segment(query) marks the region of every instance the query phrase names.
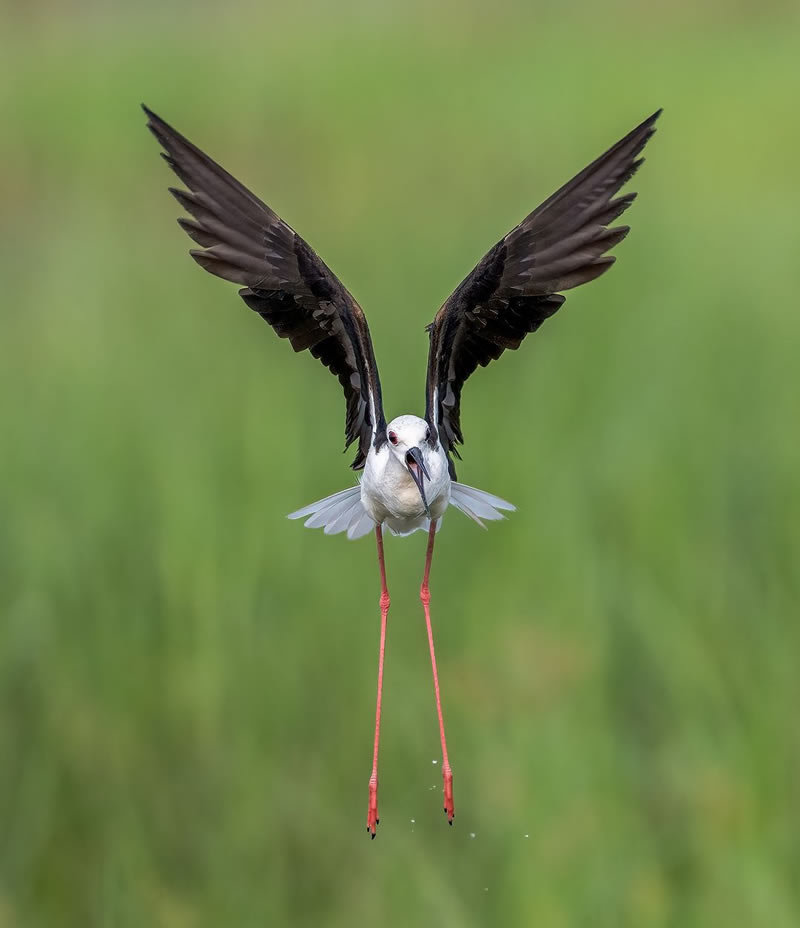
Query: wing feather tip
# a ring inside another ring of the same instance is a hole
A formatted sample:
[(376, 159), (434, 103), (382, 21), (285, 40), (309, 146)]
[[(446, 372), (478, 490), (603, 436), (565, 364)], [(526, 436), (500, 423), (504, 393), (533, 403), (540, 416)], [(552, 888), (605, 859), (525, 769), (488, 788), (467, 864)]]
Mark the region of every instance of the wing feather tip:
[[(289, 338), (295, 352), (314, 348), (319, 342), (329, 342), (325, 350), (311, 351), (342, 383), (348, 403), (363, 395), (363, 388), (347, 383), (342, 378), (365, 367), (373, 381), (377, 418), (383, 422), (383, 412), (380, 406), (380, 384), (367, 323), (359, 306), (333, 273), (308, 245), (264, 203), (234, 177), (149, 108), (143, 101), (139, 104), (147, 119), (146, 126), (163, 150), (159, 153), (189, 191), (170, 186), (169, 191), (186, 211), (194, 215), (198, 223), (187, 220), (179, 223), (184, 231), (205, 250), (192, 249), (189, 254), (199, 266), (218, 277), (244, 286), (242, 297), (263, 282), (272, 282), (263, 298), (272, 301), (274, 312), (256, 310), (282, 338)], [(334, 309), (325, 311), (327, 316), (347, 317), (338, 330), (319, 321), (319, 338), (292, 339), (293, 329), (307, 325), (303, 315), (328, 301)], [(245, 246), (231, 244), (232, 253), (226, 250), (230, 237), (236, 237), (242, 231), (232, 217), (249, 233), (267, 234), (270, 249), (265, 256)], [(361, 470), (369, 439), (368, 421), (363, 417), (354, 439), (359, 441), (360, 451), (351, 467)], [(208, 224), (214, 229), (218, 217), (223, 224), (221, 253), (215, 252), (219, 245), (214, 239), (219, 233), (203, 228), (204, 217), (211, 210), (214, 220)], [(293, 297), (296, 305), (287, 307), (286, 295)], [(301, 259), (303, 267), (295, 268), (292, 263)], [(228, 211), (217, 217), (218, 207)], [(256, 270), (251, 259), (261, 262)], [(352, 355), (357, 360), (353, 372)]]
[[(639, 155), (656, 131), (655, 124), (664, 111), (660, 106), (610, 148), (587, 166), (541, 204), (489, 251), (445, 302), (426, 329), (430, 337), (426, 407), (434, 416), (447, 456), (461, 459), (456, 446), (461, 443), (459, 401), (447, 408), (442, 401), (434, 408), (435, 389), (456, 388), (460, 399), (460, 388), (478, 366), (485, 367), (507, 348), (517, 349), (526, 335), (533, 331), (564, 302), (565, 297), (556, 291), (571, 289), (601, 276), (616, 262), (616, 256), (602, 253), (552, 278), (550, 299), (559, 301), (551, 311), (537, 319), (537, 324), (514, 331), (514, 338), (502, 341), (497, 337), (508, 333), (490, 330), (484, 318), (474, 328), (474, 337), (461, 357), (461, 370), (446, 375), (456, 352), (452, 333), (446, 338), (447, 331), (463, 323), (469, 309), (475, 310), (477, 304), (488, 301), (487, 288), (494, 297), (503, 281), (504, 267), (501, 262), (498, 280), (492, 278), (491, 271), (495, 266), (490, 259), (498, 257), (497, 249), (518, 232), (520, 237), (544, 216), (558, 227), (559, 235), (571, 233), (592, 221), (602, 227), (608, 227), (637, 199), (635, 190), (613, 198), (631, 179), (645, 161)], [(611, 250), (627, 236), (630, 226), (620, 226), (606, 232), (605, 250)], [(509, 293), (500, 292), (498, 299), (507, 309), (510, 302)], [(565, 219), (558, 212), (567, 213), (569, 209), (578, 210), (578, 216)], [(465, 297), (473, 297), (472, 305), (464, 305)], [(450, 459), (451, 474), (454, 478), (453, 463)]]

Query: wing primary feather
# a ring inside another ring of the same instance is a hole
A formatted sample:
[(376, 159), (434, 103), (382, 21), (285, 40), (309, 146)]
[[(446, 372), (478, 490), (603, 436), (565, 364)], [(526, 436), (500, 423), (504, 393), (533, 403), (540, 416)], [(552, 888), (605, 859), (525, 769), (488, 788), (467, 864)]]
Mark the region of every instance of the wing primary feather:
[(295, 351), (308, 350), (339, 379), (346, 401), (345, 437), (348, 445), (359, 442), (353, 468), (362, 468), (371, 445), (385, 440), (385, 421), (382, 406), (380, 382), (368, 326), (361, 307), (329, 268), (300, 236), (257, 196), (144, 104), (148, 127), (163, 149), (161, 155), (186, 189), (170, 187), (170, 192), (192, 219), (181, 218), (178, 223), (199, 248), (189, 250), (191, 256), (203, 269), (221, 278), (241, 285), (240, 297), (283, 337), (289, 340)]
[(558, 310), (565, 300), (562, 292), (589, 282), (605, 273), (616, 260), (610, 253), (628, 235), (629, 225), (607, 228), (632, 205), (637, 193), (617, 194), (643, 164), (641, 152), (654, 133), (660, 108), (556, 191), (491, 248), (445, 302), (428, 328), (429, 353), (426, 389), (426, 418), (442, 443), (450, 461), (451, 476), (456, 477), (451, 458), (459, 456), (455, 445), (463, 443), (460, 421), (460, 399), (463, 385), (475, 370), (499, 358), (505, 349), (517, 349), (524, 338)]

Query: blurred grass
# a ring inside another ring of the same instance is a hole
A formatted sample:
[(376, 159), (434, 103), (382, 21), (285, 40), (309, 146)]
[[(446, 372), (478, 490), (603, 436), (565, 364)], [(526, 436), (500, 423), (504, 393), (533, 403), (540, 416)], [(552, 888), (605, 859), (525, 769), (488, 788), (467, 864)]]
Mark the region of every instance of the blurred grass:
[[(790, 7), (575, 5), (567, 10), (507, 4), (255, 6), (61, 6), (39, 3), (4, 10), (0, 42), (2, 339), (0, 343), (0, 926), (400, 925), (795, 926), (800, 920), (798, 608), (800, 541), (796, 275), (798, 246), (797, 14)], [(484, 251), (543, 197), (658, 105), (666, 111), (637, 181), (632, 233), (612, 274), (582, 291), (518, 353), (483, 371), (466, 387), (463, 480), (512, 498), (520, 512), (485, 535), (455, 512), (446, 519), (433, 576), (443, 692), (456, 779), (457, 826), (446, 829), (440, 807), (439, 751), (418, 589), (425, 539), (388, 543), (392, 599), (381, 765), (381, 836), (372, 844), (363, 834), (377, 655), (377, 580), (372, 545), (322, 537), (285, 521), (286, 512), (351, 482), (340, 448), (344, 408), (336, 385), (312, 358), (296, 356), (238, 303), (234, 290), (193, 268), (165, 186), (171, 182), (136, 106), (143, 99), (252, 186), (318, 249), (368, 310), (390, 416), (423, 408), (424, 323)], [(506, 427), (497, 410), (515, 397)]]

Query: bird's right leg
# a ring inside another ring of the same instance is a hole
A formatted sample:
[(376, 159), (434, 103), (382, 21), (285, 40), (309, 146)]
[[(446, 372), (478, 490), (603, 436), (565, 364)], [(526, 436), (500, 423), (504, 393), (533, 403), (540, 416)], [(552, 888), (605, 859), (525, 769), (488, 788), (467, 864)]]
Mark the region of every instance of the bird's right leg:
[(378, 759), (381, 713), (382, 688), (387, 619), (390, 601), (386, 580), (382, 532), (381, 525), (377, 524), (375, 528), (381, 581), (381, 594), (380, 599), (381, 621), (375, 728), (372, 772), (369, 782), (369, 799), (367, 821), (367, 830), (373, 840), (376, 835), (376, 827), (379, 823), (377, 795), (378, 789)]

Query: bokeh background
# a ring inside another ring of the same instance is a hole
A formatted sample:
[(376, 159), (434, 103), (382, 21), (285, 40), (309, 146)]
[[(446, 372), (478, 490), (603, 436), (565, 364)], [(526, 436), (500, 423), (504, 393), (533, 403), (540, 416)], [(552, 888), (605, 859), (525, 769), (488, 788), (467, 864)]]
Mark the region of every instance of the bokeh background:
[[(591, 3), (161, 3), (76, 5), (34, 2), (3, 8), (0, 47), (0, 917), (1, 928), (281, 925), (796, 926), (800, 923), (800, 497), (798, 490), (799, 21), (796, 5)], [(286, 512), (352, 483), (341, 449), (344, 410), (337, 384), (309, 355), (296, 356), (224, 285), (193, 265), (166, 186), (172, 182), (137, 106), (144, 100), (253, 187), (321, 253), (368, 311), (389, 414), (422, 410), (426, 322), (482, 253), (543, 198), (659, 105), (666, 109), (633, 188), (640, 191), (614, 271), (581, 291), (521, 350), (475, 376), (465, 389), (463, 480), (514, 500), (520, 511), (485, 534), (456, 511), (447, 517), (434, 562), (433, 610), (456, 791), (456, 826), (448, 829), (441, 808), (440, 756), (423, 618), (417, 597), (425, 537), (387, 542), (391, 608), (385, 689), (379, 840), (364, 833), (374, 707), (378, 583), (373, 542), (332, 539), (285, 520)]]

